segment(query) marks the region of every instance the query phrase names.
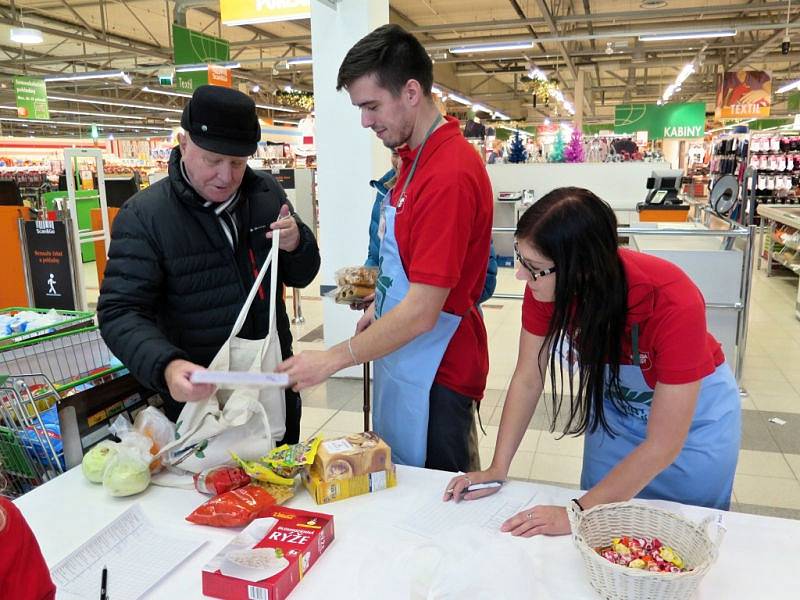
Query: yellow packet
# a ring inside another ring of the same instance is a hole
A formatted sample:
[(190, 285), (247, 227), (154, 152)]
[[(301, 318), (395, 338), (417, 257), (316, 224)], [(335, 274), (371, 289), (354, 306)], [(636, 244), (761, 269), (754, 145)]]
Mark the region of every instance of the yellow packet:
[(259, 481), (281, 485), (289, 486), (294, 485), (294, 479), (282, 477), (276, 473), (269, 467), (257, 461), (246, 461), (238, 457), (235, 453), (231, 453), (232, 459), (252, 478)]

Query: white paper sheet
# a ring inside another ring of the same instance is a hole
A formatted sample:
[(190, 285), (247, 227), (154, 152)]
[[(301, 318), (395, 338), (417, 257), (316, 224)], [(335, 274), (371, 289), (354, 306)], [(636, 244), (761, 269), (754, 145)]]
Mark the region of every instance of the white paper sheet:
[(287, 387), (289, 383), (288, 375), (284, 373), (259, 373), (239, 371), (197, 371), (191, 374), (190, 381), (193, 383), (204, 383), (213, 384), (223, 388), (233, 388), (246, 387), (255, 388), (278, 387)]
[(102, 568), (107, 567), (107, 596), (114, 600), (137, 600), (181, 563), (207, 542), (202, 540), (168, 533), (161, 528), (157, 528), (147, 519), (139, 505), (134, 505), (81, 546), (52, 569), (51, 576), (58, 590), (57, 598), (66, 600), (76, 598), (90, 599), (99, 597)]
[(497, 493), (477, 500), (454, 502), (443, 502), (440, 497), (430, 497), (404, 515), (395, 523), (396, 527), (429, 538), (435, 537), (461, 526), (469, 525), (478, 526), (497, 531), (505, 520), (529, 506), (533, 506), (533, 496), (514, 494), (508, 489), (504, 489)]

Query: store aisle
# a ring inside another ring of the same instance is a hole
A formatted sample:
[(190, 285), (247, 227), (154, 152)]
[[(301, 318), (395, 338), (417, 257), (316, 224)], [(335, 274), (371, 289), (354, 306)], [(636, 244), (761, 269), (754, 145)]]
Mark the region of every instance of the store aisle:
[[(754, 273), (749, 336), (743, 383), (749, 394), (742, 399), (743, 415), (742, 445), (734, 488), (733, 510), (800, 519), (800, 370), (796, 365), (800, 350), (800, 323), (793, 315), (797, 291), (797, 277), (789, 275), (767, 278), (762, 270)], [(486, 435), (480, 434), (480, 452), (483, 465), (491, 461), (504, 400), (516, 360), (521, 308), (521, 301), (492, 299), (483, 307), (490, 345), (490, 371), (487, 390), (480, 412)], [(550, 432), (546, 396), (540, 403), (511, 467), (510, 477), (552, 483), (577, 488), (580, 476), (583, 438), (560, 437)], [(304, 437), (316, 433), (328, 437), (360, 430), (363, 426), (361, 380), (335, 379), (303, 393), (304, 409), (301, 429)], [(295, 328), (295, 351), (323, 347), (321, 338), (322, 306), (319, 298), (303, 295), (302, 304), (307, 323)], [(497, 290), (514, 294), (521, 289), (511, 269), (501, 269)], [(784, 426), (769, 420), (774, 418), (785, 421)], [(307, 290), (318, 289), (316, 282)]]

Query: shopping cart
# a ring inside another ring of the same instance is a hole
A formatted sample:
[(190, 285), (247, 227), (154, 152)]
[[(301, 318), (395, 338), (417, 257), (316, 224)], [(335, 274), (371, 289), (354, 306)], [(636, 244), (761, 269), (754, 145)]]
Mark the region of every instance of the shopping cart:
[(61, 441), (57, 410), (58, 393), (47, 377), (31, 375), (8, 376), (0, 374), (0, 494), (13, 498), (64, 472), (63, 445)]
[(54, 311), (62, 320), (49, 325), (15, 332), (6, 332), (0, 331), (0, 348), (5, 347), (28, 340), (70, 330), (89, 327), (94, 324), (94, 313), (90, 312), (33, 308), (27, 307), (7, 307), (0, 310), (0, 316), (12, 317), (22, 313), (37, 313), (43, 315)]
[(128, 372), (103, 342), (97, 327), (88, 327), (22, 342), (0, 349), (0, 493), (15, 497), (62, 473), (65, 467), (62, 441), (60, 437), (61, 425), (58, 415), (58, 404), (62, 398), (122, 375)]

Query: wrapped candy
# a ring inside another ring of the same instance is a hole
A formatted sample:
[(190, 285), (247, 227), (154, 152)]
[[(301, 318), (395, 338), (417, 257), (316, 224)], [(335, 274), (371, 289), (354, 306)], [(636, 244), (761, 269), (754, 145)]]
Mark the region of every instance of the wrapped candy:
[(674, 549), (665, 545), (657, 538), (638, 538), (624, 536), (612, 539), (610, 545), (595, 548), (595, 551), (608, 561), (621, 566), (653, 572), (666, 573), (678, 573), (686, 571), (684, 561)]

